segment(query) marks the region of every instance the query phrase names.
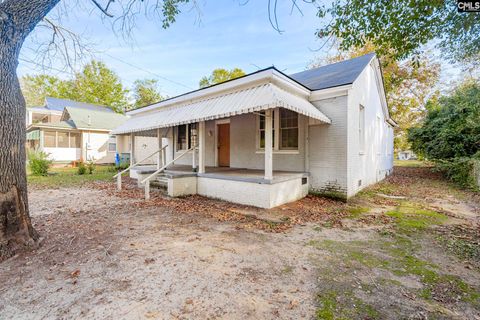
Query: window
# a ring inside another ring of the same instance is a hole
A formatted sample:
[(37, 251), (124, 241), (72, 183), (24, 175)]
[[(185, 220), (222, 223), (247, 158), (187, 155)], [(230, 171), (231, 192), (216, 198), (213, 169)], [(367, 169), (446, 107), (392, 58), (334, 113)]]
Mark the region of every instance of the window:
[(67, 132), (59, 132), (61, 131), (57, 132), (57, 147), (62, 148), (69, 148), (69, 133)]
[[(272, 132), (273, 150), (298, 150), (299, 138), (298, 113), (282, 108), (273, 110), (272, 115)], [(265, 149), (265, 112), (261, 112), (262, 115), (258, 115), (258, 149)]]
[(365, 110), (364, 106), (360, 105), (359, 108), (359, 152), (362, 153), (364, 152), (365, 146)]
[(108, 145), (108, 151), (111, 152), (116, 152), (116, 143), (109, 142)]
[(80, 133), (70, 133), (70, 148), (81, 148), (81, 140)]
[(116, 136), (114, 135), (109, 135), (108, 147), (108, 151), (111, 152), (115, 152), (117, 151)]
[(198, 144), (198, 133), (197, 126), (196, 122), (191, 124), (185, 125), (181, 125), (177, 127), (177, 151), (182, 150), (187, 150)]
[(280, 149), (298, 149), (298, 113), (285, 109), (280, 109)]
[(188, 138), (187, 131), (188, 125), (181, 125), (177, 127), (177, 150), (187, 150), (188, 148)]
[(48, 147), (55, 148), (56, 146), (56, 132), (54, 131), (44, 131), (44, 147)]
[[(262, 116), (259, 116), (259, 137), (260, 137), (259, 141), (259, 145), (260, 149), (264, 149), (265, 147), (265, 112), (263, 111), (261, 112)], [(272, 112), (272, 137), (273, 147), (275, 150), (275, 119), (274, 112)]]

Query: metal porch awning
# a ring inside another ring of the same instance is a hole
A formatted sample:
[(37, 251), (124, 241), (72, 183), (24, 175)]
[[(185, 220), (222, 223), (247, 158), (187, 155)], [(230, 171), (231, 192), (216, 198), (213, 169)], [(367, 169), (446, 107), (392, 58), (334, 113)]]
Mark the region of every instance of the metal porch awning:
[(28, 131), (26, 138), (26, 140), (40, 140), (40, 131), (38, 130), (34, 130), (29, 132)]
[(124, 134), (174, 126), (208, 120), (224, 118), (242, 114), (256, 112), (278, 107), (281, 107), (318, 120), (324, 123), (331, 123), (330, 119), (326, 116), (306, 99), (298, 96), (286, 91), (272, 83), (268, 83), (212, 97), (201, 98), (164, 108), (160, 108), (155, 111), (151, 111), (144, 115), (134, 116), (112, 131), (112, 134)]

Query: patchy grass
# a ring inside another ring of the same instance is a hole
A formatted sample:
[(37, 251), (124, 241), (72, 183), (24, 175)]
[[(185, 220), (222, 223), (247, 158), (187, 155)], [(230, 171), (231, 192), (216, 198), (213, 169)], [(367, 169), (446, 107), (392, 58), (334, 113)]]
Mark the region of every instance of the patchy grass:
[(369, 212), (369, 208), (356, 206), (354, 207), (347, 208), (350, 215), (347, 217), (354, 219), (361, 217), (364, 214)]
[(320, 320), (347, 319), (380, 319), (380, 314), (376, 311), (374, 307), (366, 303), (354, 295), (352, 291), (343, 291), (340, 293), (334, 290), (330, 290), (326, 292), (318, 295), (318, 301), (320, 306), (316, 313), (316, 318)]
[(409, 202), (403, 202), (400, 206), (396, 207), (395, 210), (387, 212), (386, 215), (395, 218), (395, 222), (397, 227), (399, 231), (404, 232), (412, 232), (424, 229), (433, 225), (437, 225), (441, 224), (447, 220), (447, 216), (443, 214), (424, 208), (417, 204)]
[(412, 168), (425, 167), (430, 167), (433, 165), (430, 163), (425, 161), (415, 160), (394, 160), (394, 166), (399, 167), (408, 167)]
[(28, 174), (27, 179), (29, 185), (42, 188), (53, 188), (75, 186), (79, 186), (92, 181), (106, 181), (113, 182), (113, 177), (116, 173), (111, 166), (96, 166), (92, 174), (79, 175), (77, 172), (78, 168), (67, 167), (57, 168), (53, 168), (49, 170), (49, 176), (35, 176)]
[[(338, 266), (343, 266), (349, 273), (353, 273), (354, 277), (339, 283), (337, 279), (331, 280), (331, 274), (326, 271), (327, 276), (322, 280), (324, 285), (336, 288), (341, 287), (352, 287), (359, 288), (368, 294), (381, 290), (391, 290), (387, 288), (392, 285), (399, 286), (403, 292), (407, 290), (412, 290), (412, 295), (424, 300), (427, 304), (433, 302), (449, 305), (460, 303), (467, 303), (477, 309), (480, 305), (480, 294), (478, 289), (465, 282), (459, 276), (443, 273), (438, 265), (417, 257), (420, 246), (409, 237), (395, 234), (381, 236), (381, 241), (341, 241), (325, 240), (321, 241), (311, 240), (306, 244), (321, 250), (325, 250), (334, 255), (335, 259), (329, 263), (337, 267), (324, 266), (324, 268), (337, 268), (329, 271), (339, 274)], [(372, 319), (381, 318), (374, 308), (365, 304), (351, 292), (342, 291), (327, 291), (319, 294), (319, 308), (317, 314), (317, 319), (336, 319), (365, 318)], [(359, 284), (354, 274), (372, 273), (372, 270), (383, 270), (383, 276), (376, 279), (371, 278), (369, 282)], [(403, 282), (398, 280), (405, 277), (413, 277), (421, 283), (421, 289), (405, 289)], [(368, 314), (367, 311), (375, 311), (375, 314)], [(376, 289), (372, 289), (372, 283), (376, 285)], [(380, 289), (377, 284), (383, 285)], [(341, 296), (335, 293), (341, 292)]]
[(480, 234), (475, 226), (467, 225), (455, 225), (451, 226), (447, 226), (437, 231), (438, 234), (437, 239), (449, 252), (454, 254), (462, 260), (466, 260), (475, 263), (480, 270)]

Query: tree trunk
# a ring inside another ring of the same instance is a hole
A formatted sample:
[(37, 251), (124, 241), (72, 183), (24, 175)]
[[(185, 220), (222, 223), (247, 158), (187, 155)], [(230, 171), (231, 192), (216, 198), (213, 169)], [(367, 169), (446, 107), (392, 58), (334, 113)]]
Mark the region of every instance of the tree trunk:
[(16, 74), (20, 49), (26, 37), (40, 20), (57, 4), (60, 0), (42, 0), (28, 1), (6, 0), (0, 3), (0, 261), (11, 256), (20, 249), (34, 246), (38, 239), (38, 233), (32, 228), (29, 212), (27, 192), (26, 169), (26, 156), (25, 147), (26, 133), (25, 122), (26, 108), (25, 103)]

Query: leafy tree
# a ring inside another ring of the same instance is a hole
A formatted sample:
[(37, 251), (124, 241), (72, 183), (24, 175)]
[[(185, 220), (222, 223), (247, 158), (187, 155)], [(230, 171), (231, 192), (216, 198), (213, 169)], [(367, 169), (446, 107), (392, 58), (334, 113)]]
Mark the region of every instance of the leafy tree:
[(64, 98), (89, 103), (103, 105), (107, 106), (118, 112), (122, 112), (128, 105), (127, 96), (128, 90), (124, 89), (120, 79), (117, 75), (102, 62), (93, 60), (84, 67), (81, 72), (76, 72), (73, 78), (64, 80), (57, 77), (43, 74), (39, 75), (30, 75), (26, 76), (21, 79), (22, 92), (25, 98), (27, 106), (38, 105), (43, 105), (46, 97)]
[(107, 67), (104, 63), (100, 61), (93, 60), (83, 68), (82, 72), (76, 73), (73, 82), (73, 90), (71, 98), (78, 101), (108, 106), (117, 112), (123, 112), (126, 108), (128, 104), (127, 97), (128, 90), (124, 88), (118, 75)]
[(216, 84), (240, 77), (245, 75), (245, 73), (242, 69), (236, 68), (229, 70), (221, 68), (216, 68), (218, 69), (213, 70), (210, 76), (206, 77), (206, 76), (201, 79), (199, 83), (200, 88), (202, 88), (207, 87), (211, 85)]
[(436, 40), (443, 53), (453, 60), (474, 60), (478, 58), (480, 50), (480, 21), (477, 14), (461, 14), (457, 12), (456, 1), (450, 0), (414, 0), (402, 1), (380, 0), (376, 1), (356, 0), (334, 0), (330, 6), (319, 6), (318, 16), (331, 22), (322, 26), (317, 33), (319, 37), (326, 39), (334, 37), (340, 40), (340, 46), (342, 50), (362, 47), (369, 42), (374, 44), (380, 54), (385, 54), (393, 48), (396, 59), (401, 59), (418, 52), (419, 48), (432, 40)]
[(21, 78), (20, 82), (22, 90), (27, 106), (42, 106), (45, 101), (45, 97), (49, 96), (49, 97), (70, 99), (72, 94), (72, 82), (68, 80), (63, 80), (55, 76), (41, 74), (39, 75), (27, 75)]
[(413, 128), (409, 130), (409, 138), (414, 152), (422, 156), (432, 160), (445, 160), (463, 157), (473, 157), (480, 149), (480, 83), (477, 81), (470, 80), (458, 86), (450, 95), (445, 96), (429, 101), (428, 108), (428, 112), (424, 121), (420, 126)]
[[(432, 61), (425, 55), (417, 56), (411, 59), (405, 59), (399, 62), (392, 53), (391, 49), (384, 55), (379, 57), (382, 69), (385, 90), (389, 109), (391, 117), (396, 121), (399, 126), (395, 131), (395, 150), (404, 150), (409, 148), (407, 133), (408, 128), (415, 125), (424, 117), (426, 110), (425, 105), (429, 98), (436, 94), (435, 86), (439, 79), (440, 67), (438, 63)], [(336, 62), (360, 56), (372, 52), (376, 51), (377, 48), (371, 43), (367, 43), (364, 47), (352, 49), (348, 51), (339, 53), (326, 59), (326, 63)], [(312, 61), (309, 67), (316, 67), (324, 64), (324, 61)]]
[[(38, 24), (42, 24), (52, 31), (52, 38), (46, 41), (46, 53), (62, 52), (68, 63), (71, 61), (70, 56), (71, 52), (66, 44), (69, 39), (75, 38), (72, 32), (55, 24), (51, 19), (45, 19), (47, 15), (61, 0), (38, 0), (32, 1), (0, 0), (0, 160), (0, 260), (14, 254), (18, 249), (34, 245), (39, 236), (32, 226), (29, 214), (26, 173), (25, 128), (26, 103), (21, 91), (20, 84), (16, 73), (20, 51), (26, 39)], [(113, 11), (118, 15), (114, 23), (121, 32), (128, 34), (135, 25), (136, 17), (145, 12), (153, 13), (153, 17), (161, 19), (164, 28), (170, 26), (179, 12), (179, 5), (190, 0), (169, 0), (148, 2), (139, 0), (129, 0), (128, 4), (122, 1), (106, 0), (101, 3), (95, 0), (85, 2), (100, 10), (107, 17), (114, 17)], [(65, 10), (71, 9), (74, 13), (76, 8), (68, 7), (67, 3), (73, 6), (80, 5), (78, 1), (70, 2), (65, 1)], [(113, 97), (109, 101), (117, 107), (123, 104)], [(87, 85), (89, 81), (81, 83)], [(97, 70), (94, 66), (92, 72)], [(124, 90), (119, 87), (118, 91)]]
[(158, 89), (158, 81), (154, 79), (144, 79), (142, 80), (136, 80), (134, 83), (133, 94), (135, 101), (133, 105), (134, 108), (138, 108), (144, 106), (160, 101), (164, 99), (160, 93)]

